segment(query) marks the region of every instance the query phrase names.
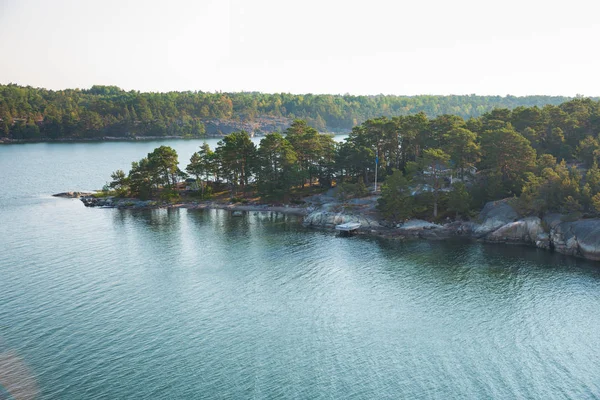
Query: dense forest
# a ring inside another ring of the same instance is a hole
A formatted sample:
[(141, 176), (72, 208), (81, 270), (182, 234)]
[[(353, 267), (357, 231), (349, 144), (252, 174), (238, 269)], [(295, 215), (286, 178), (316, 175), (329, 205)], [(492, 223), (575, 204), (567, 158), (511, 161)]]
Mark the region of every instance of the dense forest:
[[(87, 90), (71, 89), (56, 91), (8, 84), (0, 86), (0, 138), (38, 140), (73, 139), (98, 139), (106, 137), (166, 136), (201, 137), (208, 131), (212, 134), (229, 133), (219, 131), (218, 124), (214, 125), (214, 121), (247, 122), (266, 120), (273, 129), (288, 126), (294, 119), (302, 119), (320, 132), (335, 131), (347, 131), (367, 120), (383, 116), (389, 117), (410, 115), (422, 112), (431, 117), (450, 114), (466, 119), (480, 116), (496, 108), (512, 109), (523, 106), (534, 106), (557, 105), (571, 99), (566, 97), (540, 96), (514, 97), (464, 95), (460, 96), (402, 96), (380, 95), (372, 96), (293, 94), (175, 92), (163, 93), (142, 93), (135, 91), (124, 91), (114, 86), (94, 86)], [(266, 124), (257, 123), (258, 131)]]
[(133, 163), (130, 172), (116, 171), (109, 187), (122, 196), (152, 197), (158, 193), (178, 196), (172, 190), (179, 181), (192, 176), (202, 189), (200, 196), (209, 198), (212, 186), (226, 181), (232, 197), (261, 196), (265, 199), (293, 200), (294, 193), (306, 186), (330, 187), (336, 184), (341, 199), (367, 195), (377, 172), (381, 184), (380, 211), (389, 221), (399, 221), (416, 216), (436, 220), (443, 218), (468, 218), (486, 202), (510, 197), (523, 214), (565, 213), (574, 218), (596, 215), (600, 212), (600, 137), (600, 102), (589, 99), (577, 98), (557, 106), (504, 108), (490, 111), (477, 118), (466, 119), (457, 115), (443, 115), (430, 119), (423, 113), (405, 116), (374, 118), (354, 127), (345, 142), (335, 143), (331, 136), (320, 134), (305, 121), (297, 120), (283, 133), (268, 133), (256, 147), (246, 131), (236, 132), (224, 137), (214, 150), (205, 144), (192, 157), (184, 172), (179, 169), (176, 151), (163, 145), (142, 160)]

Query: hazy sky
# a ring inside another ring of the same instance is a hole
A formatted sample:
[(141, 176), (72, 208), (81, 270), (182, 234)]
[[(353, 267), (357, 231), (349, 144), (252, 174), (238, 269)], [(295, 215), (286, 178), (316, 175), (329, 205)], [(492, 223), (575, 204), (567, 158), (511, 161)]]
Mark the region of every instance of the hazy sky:
[(361, 1), (315, 0), (290, 1), (282, 0), (0, 0), (0, 83), (14, 83), (54, 89), (89, 87), (94, 84), (117, 85), (127, 90), (154, 91), (180, 90), (376, 94), (505, 94), (600, 95), (600, 65), (598, 8), (592, 0), (549, 1), (533, 0), (486, 1), (482, 0), (365, 0)]

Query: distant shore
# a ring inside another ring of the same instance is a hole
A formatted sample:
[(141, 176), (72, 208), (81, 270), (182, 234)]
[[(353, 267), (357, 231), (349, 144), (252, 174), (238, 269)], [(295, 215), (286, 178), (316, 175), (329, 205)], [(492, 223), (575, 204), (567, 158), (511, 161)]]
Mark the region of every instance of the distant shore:
[(0, 138), (0, 144), (13, 144), (36, 143), (79, 143), (102, 142), (125, 142), (146, 141), (169, 140), (198, 140), (224, 137), (221, 135), (206, 135), (201, 137), (166, 136), (155, 136), (133, 137), (114, 137), (108, 136), (97, 138), (65, 138), (51, 139), (47, 138), (43, 139), (20, 139)]
[[(105, 142), (137, 142), (150, 141), (173, 140), (195, 140), (218, 139), (225, 137), (221, 134), (205, 134), (207, 135), (195, 137), (173, 136), (147, 136), (125, 137), (117, 137), (107, 136), (96, 138), (61, 138), (53, 139), (49, 138), (35, 139), (22, 139), (0, 138), (0, 145), (35, 143), (82, 143)], [(345, 135), (349, 132), (324, 132), (324, 134), (337, 135)], [(263, 134), (256, 134), (252, 137), (263, 137)]]

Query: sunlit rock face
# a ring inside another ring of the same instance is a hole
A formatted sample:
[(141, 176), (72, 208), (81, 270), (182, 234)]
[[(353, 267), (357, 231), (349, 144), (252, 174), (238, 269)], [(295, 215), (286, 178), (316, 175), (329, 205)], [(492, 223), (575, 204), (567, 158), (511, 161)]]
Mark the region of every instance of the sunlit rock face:
[(554, 250), (563, 254), (572, 255), (594, 260), (600, 260), (600, 219), (596, 219), (582, 220), (570, 222), (562, 222), (554, 215), (544, 219), (550, 227), (550, 240), (553, 246)]
[(481, 211), (479, 217), (480, 225), (475, 228), (474, 233), (477, 236), (484, 236), (518, 219), (518, 215), (514, 208), (505, 201), (496, 201), (494, 202), (488, 202)]
[(529, 217), (524, 219), (509, 223), (490, 233), (485, 237), (486, 241), (495, 242), (520, 243), (525, 243), (535, 245), (539, 247), (546, 247), (546, 243), (548, 240), (548, 235), (544, 230), (541, 219), (537, 217)]
[(361, 229), (372, 229), (381, 227), (377, 221), (358, 214), (348, 214), (341, 212), (334, 212), (318, 210), (306, 216), (303, 222), (304, 226), (328, 228), (332, 228), (338, 225), (353, 222), (357, 222), (361, 224)]
[(592, 219), (569, 222), (564, 220), (565, 216), (558, 214), (550, 214), (541, 219), (537, 217), (528, 217), (520, 219), (514, 208), (504, 200), (487, 203), (479, 215), (478, 222), (467, 222), (457, 221), (441, 225), (421, 220), (410, 220), (392, 227), (384, 222), (377, 221), (375, 217), (347, 211), (334, 211), (339, 208), (339, 203), (324, 204), (319, 208), (309, 213), (304, 220), (305, 226), (333, 229), (337, 225), (352, 222), (359, 222), (363, 231), (373, 230), (390, 236), (413, 237), (429, 239), (444, 239), (454, 236), (460, 236), (495, 243), (519, 244), (533, 246), (543, 249), (556, 251), (560, 253), (600, 261), (600, 219)]

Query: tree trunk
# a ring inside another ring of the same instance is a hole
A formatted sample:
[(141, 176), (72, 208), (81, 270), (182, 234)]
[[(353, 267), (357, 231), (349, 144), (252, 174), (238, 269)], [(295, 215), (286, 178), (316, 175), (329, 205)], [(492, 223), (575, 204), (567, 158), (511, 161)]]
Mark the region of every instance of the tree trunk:
[(438, 214), (438, 207), (439, 187), (439, 182), (437, 174), (437, 172), (434, 165), (432, 165), (433, 169), (434, 185), (434, 210), (433, 214), (434, 218), (437, 218)]

